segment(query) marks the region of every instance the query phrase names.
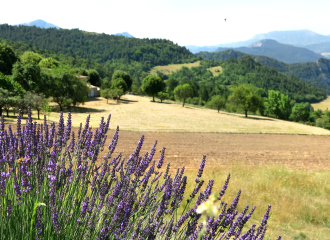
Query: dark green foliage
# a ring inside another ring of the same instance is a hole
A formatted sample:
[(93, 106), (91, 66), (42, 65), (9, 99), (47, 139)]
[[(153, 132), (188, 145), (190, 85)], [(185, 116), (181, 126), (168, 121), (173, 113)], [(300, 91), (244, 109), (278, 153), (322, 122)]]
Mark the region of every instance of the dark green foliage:
[(234, 104), (237, 108), (243, 110), (245, 114), (245, 117), (247, 117), (247, 113), (250, 112), (255, 112), (260, 109), (263, 109), (263, 101), (261, 97), (256, 90), (253, 85), (247, 84), (242, 84), (233, 89), (232, 93), (229, 98), (229, 101)]
[[(101, 79), (106, 76), (111, 77), (115, 70), (122, 70), (128, 72), (135, 81), (135, 85), (140, 86), (144, 77), (146, 77), (153, 66), (180, 63), (193, 62), (199, 59), (188, 50), (166, 39), (151, 39), (127, 38), (120, 36), (92, 33), (87, 32), (74, 29), (70, 30), (66, 29), (43, 29), (35, 27), (21, 26), (12, 26), (4, 24), (0, 26), (0, 38), (18, 42), (18, 41), (26, 43), (27, 45), (21, 43), (17, 45), (17, 48), (23, 48), (27, 51), (32, 49), (46, 57), (55, 53), (68, 64), (75, 67), (94, 68), (100, 73)], [(101, 74), (100, 70), (104, 71), (104, 75)]]
[(37, 110), (38, 114), (38, 119), (40, 119), (40, 112), (43, 106), (44, 102), (44, 96), (43, 94), (39, 94), (28, 92), (27, 92), (24, 97), (24, 100), (27, 104), (29, 106), (32, 108)]
[[(258, 55), (249, 55), (256, 61), (268, 67), (272, 67), (276, 69), (276, 70), (289, 76), (293, 76), (300, 79), (313, 86), (320, 88), (324, 90), (330, 95), (330, 85), (325, 80), (330, 78), (329, 72), (324, 71), (325, 68), (322, 66), (330, 65), (330, 59), (319, 58), (317, 62), (312, 62), (298, 63), (288, 64), (269, 57)], [(236, 61), (248, 55), (248, 54), (229, 49), (224, 51), (218, 52), (201, 52), (195, 55), (206, 59), (210, 59), (216, 61), (228, 61), (232, 57), (231, 62)], [(316, 97), (311, 95), (306, 97), (306, 99), (301, 101), (315, 102), (320, 101)]]
[(305, 104), (303, 103), (296, 103), (293, 108), (290, 117), (293, 120), (297, 122), (306, 122), (309, 118), (309, 114), (310, 114), (308, 109), (307, 109)]
[(88, 72), (88, 81), (91, 85), (100, 87), (101, 85), (101, 79), (99, 74), (96, 70), (92, 69), (91, 68)]
[(126, 92), (128, 89), (128, 87), (125, 81), (121, 78), (116, 78), (116, 79), (112, 81), (112, 89), (120, 89), (124, 91), (122, 92)]
[(39, 65), (31, 63), (23, 64), (20, 62), (18, 62), (14, 64), (13, 69), (13, 74), (12, 76), (14, 81), (18, 83), (27, 91), (31, 91), (39, 93), (44, 92), (46, 91), (45, 87), (44, 78), (42, 75), (41, 70)]
[(153, 101), (154, 103), (154, 98), (155, 94), (156, 94), (164, 89), (164, 82), (160, 77), (152, 76), (154, 75), (150, 75), (146, 77), (145, 77), (143, 81), (142, 86), (141, 85), (142, 90), (148, 94), (151, 94), (153, 97)]
[(64, 71), (65, 72), (54, 72), (51, 74), (47, 75), (47, 89), (46, 96), (52, 96), (54, 101), (59, 105), (61, 112), (63, 109), (65, 107), (71, 108), (71, 105), (75, 106), (86, 101), (87, 96), (89, 89), (82, 81), (73, 75), (68, 72)]
[(131, 88), (133, 81), (131, 77), (128, 73), (121, 70), (117, 70), (117, 72), (116, 70), (112, 76), (112, 81), (114, 81), (119, 78), (123, 79), (125, 82), (127, 86), (127, 90), (126, 91), (131, 89)]
[(11, 76), (6, 76), (0, 72), (0, 88), (5, 89), (16, 95), (22, 95), (24, 92), (24, 90), (20, 84), (16, 81), (15, 82)]
[(6, 75), (10, 75), (12, 72), (12, 67), (13, 65), (18, 59), (11, 47), (6, 44), (0, 42), (0, 72)]

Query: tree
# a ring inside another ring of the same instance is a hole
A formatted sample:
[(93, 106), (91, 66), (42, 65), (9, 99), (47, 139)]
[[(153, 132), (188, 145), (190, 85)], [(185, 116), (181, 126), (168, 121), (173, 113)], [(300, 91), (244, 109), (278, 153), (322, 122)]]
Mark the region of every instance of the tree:
[(30, 92), (27, 92), (24, 97), (25, 101), (27, 102), (30, 107), (36, 109), (38, 114), (38, 119), (40, 119), (40, 111), (42, 110), (44, 102), (44, 95), (42, 94), (38, 94)]
[(118, 88), (115, 88), (110, 90), (110, 95), (113, 96), (111, 97), (116, 99), (118, 100), (120, 99), (123, 94), (124, 96), (124, 91), (122, 89)]
[(174, 89), (174, 94), (176, 97), (177, 98), (183, 101), (183, 108), (185, 103), (185, 102), (188, 97), (192, 96), (193, 92), (193, 89), (189, 84), (185, 83), (187, 84), (179, 85)]
[(247, 117), (248, 110), (249, 111), (254, 112), (263, 107), (263, 102), (261, 97), (254, 88), (254, 86), (250, 84), (242, 84), (233, 89), (233, 91), (229, 98), (229, 101), (233, 103), (236, 107), (241, 109), (245, 112), (245, 117)]
[(43, 59), (39, 62), (39, 66), (42, 68), (51, 68), (49, 69), (55, 68), (59, 66), (59, 62), (56, 60), (50, 57), (49, 58), (45, 58)]
[(25, 64), (31, 63), (32, 64), (39, 64), (42, 59), (42, 57), (37, 53), (31, 51), (27, 51), (23, 53), (20, 58), (22, 63)]
[(116, 78), (116, 79), (112, 81), (112, 87), (110, 88), (115, 89), (122, 89), (124, 93), (125, 92), (128, 90), (128, 87), (125, 81), (121, 78)]
[(48, 77), (47, 82), (48, 90), (46, 96), (50, 96), (53, 97), (53, 101), (57, 103), (60, 107), (60, 111), (63, 111), (63, 108), (66, 106), (70, 108), (71, 104), (75, 106), (80, 103), (85, 103), (89, 89), (86, 84), (79, 80), (78, 78), (66, 71), (62, 72), (55, 72), (52, 74), (46, 76)]
[(291, 107), (291, 99), (283, 94), (282, 95), (279, 91), (269, 90), (268, 93), (268, 98), (266, 104), (265, 102), (267, 114), (275, 115), (275, 118), (278, 118), (287, 120), (289, 117), (291, 113), (292, 108)]
[(167, 98), (168, 98), (168, 94), (164, 92), (159, 92), (158, 91), (157, 96), (161, 101), (162, 104), (162, 101)]
[(114, 81), (116, 79), (120, 78), (124, 80), (127, 86), (127, 90), (124, 90), (124, 92), (130, 90), (132, 85), (133, 81), (131, 77), (128, 73), (121, 70), (118, 70), (114, 72), (112, 76), (112, 80)]
[(45, 91), (47, 87), (44, 83), (43, 78), (40, 67), (38, 64), (31, 63), (23, 64), (19, 62), (18, 62), (14, 64), (13, 69), (13, 80), (21, 85), (26, 91), (30, 91), (40, 93)]
[(162, 91), (164, 88), (164, 84), (163, 80), (159, 77), (151, 75), (148, 75), (148, 76), (144, 78), (141, 88), (142, 88), (142, 90), (148, 94), (151, 94), (153, 97), (153, 102), (155, 101), (154, 98), (155, 94)]
[(24, 90), (20, 84), (18, 82), (14, 81), (12, 77), (10, 76), (6, 76), (1, 73), (0, 74), (0, 87), (9, 91), (15, 95), (22, 95), (24, 94)]
[(210, 105), (217, 109), (219, 114), (219, 110), (225, 107), (226, 105), (227, 100), (224, 96), (218, 95), (214, 95), (216, 96), (213, 96), (210, 102)]
[(105, 88), (107, 89), (102, 89), (101, 92), (101, 97), (105, 97), (103, 98), (107, 99), (107, 103), (108, 103), (108, 99), (113, 97), (111, 93), (111, 89), (109, 88)]
[(8, 90), (1, 88), (0, 89), (0, 117), (2, 114), (2, 110), (5, 105), (8, 104), (8, 99), (10, 96), (10, 92)]
[(1, 43), (0, 44), (0, 72), (1, 72), (6, 75), (11, 75), (12, 73), (12, 68), (14, 63), (17, 62), (18, 59), (11, 47), (5, 44)]
[(293, 108), (291, 113), (290, 118), (297, 122), (301, 121), (304, 122), (308, 120), (310, 114), (304, 103), (296, 103)]
[(43, 112), (47, 115), (49, 116), (49, 115), (52, 110), (52, 108), (49, 104), (49, 103), (48, 99), (45, 98), (41, 108), (42, 108)]
[(100, 87), (101, 85), (101, 79), (99, 74), (96, 70), (92, 69), (91, 68), (88, 72), (88, 82), (92, 85)]

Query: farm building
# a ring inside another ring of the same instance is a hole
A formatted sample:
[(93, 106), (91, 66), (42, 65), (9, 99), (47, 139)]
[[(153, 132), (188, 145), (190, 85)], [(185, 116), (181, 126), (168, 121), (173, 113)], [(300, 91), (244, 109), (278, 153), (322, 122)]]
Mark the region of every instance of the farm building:
[(100, 97), (100, 88), (96, 86), (94, 86), (90, 84), (87, 82), (88, 76), (75, 76), (77, 77), (83, 81), (83, 82), (87, 84), (87, 85), (90, 89), (90, 92), (88, 93), (88, 97)]

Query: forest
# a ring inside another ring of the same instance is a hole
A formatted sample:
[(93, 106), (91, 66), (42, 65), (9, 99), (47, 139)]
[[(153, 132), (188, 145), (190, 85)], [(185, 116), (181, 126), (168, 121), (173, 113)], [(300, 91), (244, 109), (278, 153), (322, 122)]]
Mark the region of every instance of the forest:
[[(315, 62), (296, 63), (290, 64), (284, 63), (272, 58), (260, 55), (250, 55), (253, 59), (266, 66), (275, 68), (276, 70), (289, 76), (294, 76), (297, 78), (301, 79), (307, 83), (317, 87), (321, 88), (327, 92), (327, 94), (330, 94), (330, 85), (322, 79), (326, 74), (322, 72), (319, 65)], [(237, 51), (230, 49), (224, 51), (218, 52), (202, 52), (195, 54), (197, 57), (201, 57), (204, 59), (208, 59), (216, 61), (222, 60), (223, 61), (228, 61), (231, 57), (235, 58), (240, 59), (244, 56), (247, 56), (248, 54)], [(321, 59), (317, 60), (326, 63), (326, 65), (330, 65), (330, 59)]]
[(36, 49), (40, 54), (52, 52), (61, 55), (66, 55), (69, 63), (75, 67), (92, 68), (97, 68), (102, 78), (111, 77), (115, 69), (121, 69), (129, 72), (132, 77), (136, 80), (139, 86), (142, 80), (148, 73), (153, 66), (181, 63), (193, 62), (199, 59), (185, 48), (173, 43), (174, 42), (164, 39), (151, 39), (127, 38), (120, 36), (87, 32), (76, 29), (69, 30), (67, 29), (54, 29), (56, 28), (42, 29), (37, 27), (21, 26), (13, 26), (3, 23), (0, 27), (0, 38), (10, 40), (16, 42), (22, 42), (28, 44), (30, 48)]

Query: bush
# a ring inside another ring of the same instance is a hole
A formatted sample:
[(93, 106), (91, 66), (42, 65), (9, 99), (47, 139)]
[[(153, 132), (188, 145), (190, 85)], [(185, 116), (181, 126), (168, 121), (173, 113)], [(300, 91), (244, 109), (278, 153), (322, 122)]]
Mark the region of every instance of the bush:
[[(37, 125), (32, 122), (30, 109), (28, 111), (28, 119), (22, 132), (20, 112), (17, 121), (17, 133), (13, 134), (10, 125), (5, 132), (4, 117), (0, 121), (1, 177), (0, 192), (1, 208), (1, 232), (0, 239), (158, 239), (196, 239), (203, 236), (203, 239), (224, 239), (218, 237), (222, 233), (229, 238), (234, 235), (243, 239), (263, 239), (270, 210), (269, 206), (259, 227), (252, 226), (244, 235), (240, 233), (254, 211), (254, 206), (248, 213), (248, 206), (239, 214), (237, 208), (241, 192), (240, 190), (230, 205), (221, 201), (230, 180), (230, 174), (218, 195), (212, 195), (213, 179), (209, 182), (204, 190), (200, 191), (204, 182), (201, 178), (205, 164), (204, 156), (197, 175), (195, 188), (186, 201), (185, 189), (188, 179), (184, 176), (185, 168), (181, 168), (172, 178), (169, 174), (169, 163), (164, 173), (160, 172), (164, 159), (165, 147), (161, 153), (161, 157), (157, 163), (153, 160), (156, 149), (156, 141), (147, 155), (139, 156), (144, 140), (142, 136), (135, 150), (126, 161), (120, 152), (115, 158), (113, 154), (118, 141), (119, 127), (115, 132), (109, 147), (104, 146), (109, 126), (110, 116), (106, 122), (102, 119), (98, 129), (93, 133), (89, 125), (90, 115), (83, 129), (81, 124), (77, 137), (71, 129), (71, 116), (69, 112), (66, 127), (62, 112), (56, 130), (55, 123)], [(182, 215), (178, 214), (178, 209), (181, 204), (184, 208)], [(97, 163), (98, 155), (102, 155), (103, 163)]]

